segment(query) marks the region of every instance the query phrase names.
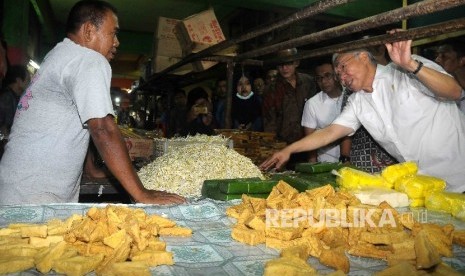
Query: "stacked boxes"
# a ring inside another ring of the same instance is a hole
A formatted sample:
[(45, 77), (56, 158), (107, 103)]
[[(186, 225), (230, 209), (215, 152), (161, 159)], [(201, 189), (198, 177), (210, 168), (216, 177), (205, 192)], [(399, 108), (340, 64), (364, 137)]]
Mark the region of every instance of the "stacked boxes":
[[(163, 17), (159, 17), (157, 29), (155, 33), (154, 44), (154, 48), (153, 71), (157, 73), (176, 63), (180, 61), (183, 56), (183, 52), (180, 44), (176, 36), (175, 31), (176, 26), (181, 20)], [(189, 64), (179, 68), (175, 70), (174, 74), (180, 74), (180, 75), (188, 73), (192, 71), (192, 66)]]
[[(194, 15), (190, 16), (179, 22), (176, 26), (176, 33), (183, 52), (184, 56), (201, 51), (209, 47), (225, 40), (225, 37), (213, 10), (209, 9)], [(205, 70), (217, 64), (217, 62), (209, 61), (197, 61), (193, 63), (194, 71), (200, 71)]]
[[(225, 40), (225, 37), (213, 10), (209, 9), (202, 12), (190, 16), (182, 20), (173, 19), (160, 16), (154, 42), (154, 65), (153, 69), (156, 73), (178, 62), (184, 57), (201, 51)], [(204, 61), (200, 60), (188, 65), (183, 66), (175, 71), (174, 74), (184, 74), (193, 71), (203, 71), (217, 64), (219, 62), (211, 61)], [(238, 47), (231, 47), (215, 54), (222, 55), (234, 55)]]

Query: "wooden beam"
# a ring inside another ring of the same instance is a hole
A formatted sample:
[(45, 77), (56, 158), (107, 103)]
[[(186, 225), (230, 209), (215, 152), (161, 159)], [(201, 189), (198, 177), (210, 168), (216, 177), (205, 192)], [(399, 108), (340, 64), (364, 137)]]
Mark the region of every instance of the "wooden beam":
[(254, 58), (268, 54), (274, 53), (280, 50), (296, 47), (318, 42), (329, 39), (362, 31), (386, 25), (416, 16), (424, 15), (443, 10), (463, 5), (465, 4), (465, 0), (426, 0), (411, 5), (362, 19), (314, 33), (301, 37), (251, 51), (241, 54), (236, 57), (236, 60)]

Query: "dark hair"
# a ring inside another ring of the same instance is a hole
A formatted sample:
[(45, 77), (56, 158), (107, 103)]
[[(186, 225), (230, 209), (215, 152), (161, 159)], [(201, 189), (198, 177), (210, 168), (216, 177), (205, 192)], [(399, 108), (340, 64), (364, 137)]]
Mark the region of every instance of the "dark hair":
[(325, 64), (329, 64), (332, 65), (332, 61), (331, 56), (325, 56), (321, 57), (317, 59), (315, 59), (313, 63), (314, 65), (315, 71), (317, 66), (318, 67), (321, 66)]
[(449, 46), (452, 51), (456, 52), (458, 58), (465, 57), (465, 42), (463, 42), (458, 39), (447, 39), (449, 40), (444, 40), (440, 46)]
[(29, 73), (26, 66), (22, 65), (13, 65), (8, 68), (8, 69), (5, 77), (3, 81), (3, 84), (5, 87), (15, 82), (18, 77), (22, 79), (23, 81), (26, 80), (27, 76)]
[(111, 11), (115, 14), (117, 14), (117, 9), (107, 2), (95, 0), (84, 0), (78, 2), (74, 5), (69, 13), (66, 25), (66, 34), (76, 33), (85, 22), (90, 22), (98, 28), (100, 27), (103, 22), (105, 15), (107, 11)]
[(209, 99), (208, 94), (202, 87), (196, 87), (189, 92), (187, 98), (187, 108), (188, 110), (194, 105), (197, 100), (202, 98), (207, 100)]

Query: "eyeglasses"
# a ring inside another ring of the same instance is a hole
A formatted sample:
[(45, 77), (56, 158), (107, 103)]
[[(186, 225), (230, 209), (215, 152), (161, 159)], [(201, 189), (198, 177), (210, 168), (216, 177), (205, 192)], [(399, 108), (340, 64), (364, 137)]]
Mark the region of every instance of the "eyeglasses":
[(339, 76), (343, 73), (345, 73), (347, 68), (346, 68), (350, 61), (358, 55), (358, 53), (357, 53), (355, 54), (354, 54), (350, 57), (346, 59), (346, 60), (342, 62), (338, 62), (338, 64), (336, 68), (335, 69), (336, 74)]
[(334, 74), (332, 73), (326, 72), (328, 73), (324, 73), (322, 76), (318, 75), (315, 78), (316, 81), (318, 82), (322, 82), (324, 80), (329, 80), (333, 78), (334, 76)]

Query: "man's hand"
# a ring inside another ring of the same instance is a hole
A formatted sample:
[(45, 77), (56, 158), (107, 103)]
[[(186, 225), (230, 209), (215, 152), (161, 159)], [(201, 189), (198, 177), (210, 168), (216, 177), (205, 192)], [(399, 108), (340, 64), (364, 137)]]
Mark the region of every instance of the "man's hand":
[[(412, 60), (411, 53), (411, 48), (412, 40), (408, 40), (404, 41), (399, 41), (391, 43), (386, 43), (385, 45), (387, 49), (392, 62), (399, 65), (403, 68), (410, 71), (415, 71), (417, 64)], [(401, 29), (396, 29), (388, 31), (389, 34), (393, 34), (395, 33), (405, 31)], [(413, 66), (415, 68), (410, 68)]]
[(174, 204), (181, 204), (186, 202), (186, 199), (178, 195), (171, 193), (153, 190), (147, 190), (144, 194), (144, 198), (139, 200), (140, 203), (151, 204), (159, 204), (163, 205)]
[(259, 167), (261, 170), (266, 171), (273, 167), (277, 169), (279, 169), (288, 161), (290, 157), (290, 153), (284, 149), (280, 151), (275, 153), (268, 159), (262, 163)]

